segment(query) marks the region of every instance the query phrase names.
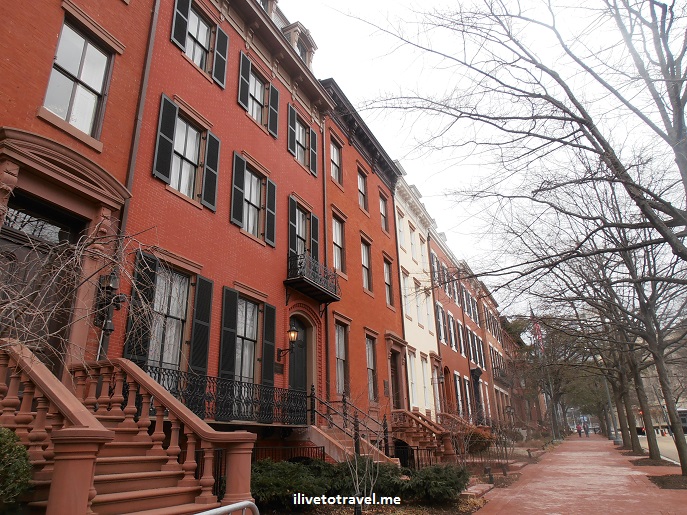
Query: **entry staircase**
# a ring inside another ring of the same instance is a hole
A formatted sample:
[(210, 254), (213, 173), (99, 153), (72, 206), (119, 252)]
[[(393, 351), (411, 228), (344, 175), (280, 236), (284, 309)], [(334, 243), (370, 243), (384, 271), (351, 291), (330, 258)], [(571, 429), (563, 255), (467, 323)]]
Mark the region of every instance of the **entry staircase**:
[(400, 463), (394, 445), (394, 441), (401, 440), (411, 447), (418, 448), (435, 456), (437, 461), (450, 462), (455, 460), (455, 454), (452, 443), (451, 432), (417, 411), (399, 410), (392, 410), (390, 428), (385, 415), (381, 422), (354, 404), (344, 394), (341, 401), (326, 401), (317, 397), (313, 386), (310, 397), (310, 424), (308, 432), (308, 439), (317, 446), (324, 446), (326, 455), (333, 461), (344, 461), (355, 454), (370, 456), (377, 462)]
[(72, 368), (73, 388), (66, 387), (25, 347), (13, 342), (0, 341), (0, 426), (13, 430), (28, 450), (33, 469), (32, 490), (27, 500), (32, 514), (62, 515), (111, 514), (147, 515), (176, 515), (193, 514), (224, 505), (250, 499), (250, 475), (251, 453), (256, 436), (246, 431), (216, 432), (133, 363), (125, 359), (115, 359)]

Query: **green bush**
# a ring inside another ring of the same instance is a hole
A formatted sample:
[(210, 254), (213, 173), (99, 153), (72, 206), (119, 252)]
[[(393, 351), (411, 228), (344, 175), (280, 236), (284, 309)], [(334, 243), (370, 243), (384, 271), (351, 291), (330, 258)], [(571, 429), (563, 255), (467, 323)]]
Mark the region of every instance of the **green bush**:
[[(300, 493), (307, 496), (349, 496), (357, 494), (353, 481), (354, 473), (358, 476), (361, 488), (360, 494), (374, 492), (379, 496), (399, 496), (405, 501), (417, 501), (427, 504), (440, 504), (455, 500), (467, 486), (469, 478), (468, 470), (455, 465), (436, 465), (413, 471), (390, 464), (375, 463), (367, 457), (357, 457), (348, 462), (332, 464), (316, 460), (303, 463), (275, 462), (263, 460), (252, 465), (252, 493), (260, 509), (274, 509), (286, 511), (293, 509), (293, 493)], [(297, 510), (307, 509), (307, 506), (300, 505)], [(374, 479), (374, 487), (370, 488), (372, 475)]]
[(475, 427), (471, 427), (466, 430), (464, 437), (468, 453), (474, 454), (486, 451), (491, 446), (495, 439), (491, 433), (485, 430)]
[[(328, 491), (328, 495), (353, 495), (357, 493), (353, 480), (354, 473), (358, 477), (361, 493), (374, 491), (379, 496), (402, 496), (404, 489), (404, 481), (400, 479), (403, 472), (397, 465), (386, 463), (375, 463), (368, 457), (357, 457), (348, 462), (339, 463), (331, 467), (332, 472)], [(375, 485), (371, 488), (373, 480)]]
[[(251, 490), (257, 504), (261, 509), (268, 508), (290, 510), (294, 507), (293, 502), (293, 494), (298, 493), (308, 496), (321, 496), (327, 492), (327, 481), (324, 477), (314, 475), (306, 465), (298, 463), (282, 462), (273, 462), (268, 459), (253, 463), (251, 474)], [(305, 508), (299, 505), (299, 509)]]
[(411, 500), (420, 501), (424, 503), (439, 504), (448, 502), (457, 499), (460, 493), (467, 487), (469, 479), (469, 474), (465, 468), (454, 465), (435, 465), (414, 471), (405, 488), (404, 500)]
[(0, 507), (13, 504), (21, 494), (28, 489), (31, 476), (31, 466), (28, 453), (25, 447), (19, 442), (19, 438), (11, 431), (5, 428), (0, 428)]

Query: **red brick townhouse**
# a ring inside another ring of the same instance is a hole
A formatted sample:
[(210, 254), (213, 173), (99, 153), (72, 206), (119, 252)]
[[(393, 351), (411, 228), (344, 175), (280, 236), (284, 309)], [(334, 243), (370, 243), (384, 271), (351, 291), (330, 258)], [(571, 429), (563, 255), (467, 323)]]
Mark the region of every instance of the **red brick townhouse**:
[(431, 228), (428, 239), (435, 305), (437, 336), (443, 368), (443, 379), (441, 391), (443, 405), (441, 411), (459, 415), (476, 424), (486, 424), (492, 417), (493, 389), (492, 369), (485, 340), (485, 323), (483, 313), (483, 286), (472, 277), (472, 273), (465, 262), (457, 260), (446, 244), (444, 235)]
[[(325, 266), (324, 241), (322, 138), (325, 112), (332, 107), (330, 99), (307, 65), (314, 45), (299, 24), (281, 27), (261, 3), (250, 0), (218, 4), (205, 0), (161, 4), (147, 93), (140, 146), (132, 191), (134, 198), (127, 229), (153, 250), (139, 253), (136, 277), (154, 305), (153, 331), (139, 330), (135, 325), (142, 319), (132, 310), (120, 324), (119, 338), (111, 340), (108, 354), (129, 357), (171, 390), (181, 379), (202, 377), (196, 388), (186, 390), (184, 400), (201, 417), (218, 422), (269, 424), (305, 424), (305, 393), (313, 383), (317, 392), (324, 391), (325, 330), (320, 313), (321, 307), (340, 298), (335, 275)], [(292, 327), (298, 334), (292, 343), (286, 334)]]
[(328, 78), (321, 82), (334, 101), (335, 107), (328, 118), (324, 141), (327, 163), (325, 176), (326, 204), (327, 250), (330, 265), (336, 270), (341, 290), (341, 301), (330, 307), (326, 320), (330, 342), (326, 373), (328, 380), (327, 399), (338, 401), (345, 395), (374, 421), (381, 422), (390, 409), (406, 396), (403, 385), (403, 370), (404, 342), (396, 245), (393, 193), (400, 172), (365, 124), (334, 80)]
[[(30, 280), (32, 272), (19, 278), (20, 263), (49, 255), (51, 248), (63, 242), (75, 243), (84, 234), (106, 238), (116, 235), (131, 192), (126, 188), (132, 144), (137, 130), (137, 105), (142, 83), (149, 28), (153, 17), (153, 1), (125, 2), (66, 0), (52, 0), (43, 2), (26, 2), (20, 6), (5, 1), (0, 7), (0, 44), (3, 50), (0, 72), (0, 248), (0, 266), (5, 287), (13, 280)], [(42, 349), (54, 372), (61, 376), (67, 365), (93, 356), (95, 344), (85, 312), (94, 294), (94, 282), (84, 280), (70, 300), (75, 302), (74, 322), (66, 329), (45, 328), (51, 334)], [(83, 260), (83, 278), (97, 273), (102, 262), (91, 255)], [(48, 287), (56, 291), (60, 285), (54, 280)]]

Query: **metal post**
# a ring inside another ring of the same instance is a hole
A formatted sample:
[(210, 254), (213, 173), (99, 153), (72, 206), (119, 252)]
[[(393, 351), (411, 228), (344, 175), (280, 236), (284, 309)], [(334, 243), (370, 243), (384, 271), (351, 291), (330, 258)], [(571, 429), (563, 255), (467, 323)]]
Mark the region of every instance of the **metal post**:
[(345, 391), (342, 395), (342, 402), (343, 422), (343, 426), (345, 430), (347, 427), (347, 404)]
[(354, 414), (354, 445), (356, 457), (360, 455), (360, 443), (359, 424), (358, 415), (356, 411)]
[(386, 456), (389, 456), (389, 439), (388, 424), (386, 414), (385, 414), (383, 418), (383, 422), (382, 425), (383, 429), (384, 447), (384, 452)]
[(313, 383), (311, 386), (310, 405), (311, 419), (310, 424), (312, 425), (316, 425), (316, 408), (315, 387)]

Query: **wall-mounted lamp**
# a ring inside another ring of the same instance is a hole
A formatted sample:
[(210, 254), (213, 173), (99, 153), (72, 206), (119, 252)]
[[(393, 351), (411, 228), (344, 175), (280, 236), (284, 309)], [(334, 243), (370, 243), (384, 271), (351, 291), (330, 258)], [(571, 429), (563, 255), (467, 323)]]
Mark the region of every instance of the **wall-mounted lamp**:
[(114, 329), (114, 325), (112, 321), (113, 313), (113, 309), (119, 310), (125, 299), (123, 295), (116, 293), (120, 286), (120, 281), (117, 273), (113, 270), (110, 274), (99, 276), (98, 287), (96, 302), (96, 310), (95, 321), (96, 325), (102, 329), (104, 333), (108, 335), (112, 333)]
[(299, 333), (298, 329), (295, 326), (293, 322), (292, 322), (290, 327), (288, 331), (287, 330), (287, 335), (289, 343), (289, 347), (286, 349), (277, 349), (277, 361), (280, 361), (282, 356), (289, 353), (293, 352), (295, 344), (298, 339)]

